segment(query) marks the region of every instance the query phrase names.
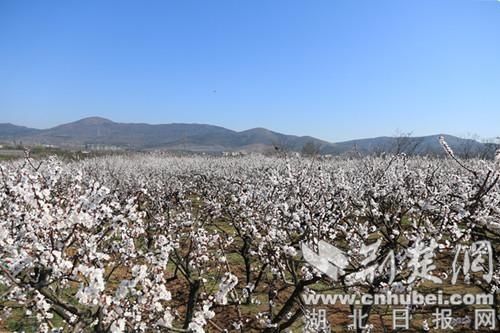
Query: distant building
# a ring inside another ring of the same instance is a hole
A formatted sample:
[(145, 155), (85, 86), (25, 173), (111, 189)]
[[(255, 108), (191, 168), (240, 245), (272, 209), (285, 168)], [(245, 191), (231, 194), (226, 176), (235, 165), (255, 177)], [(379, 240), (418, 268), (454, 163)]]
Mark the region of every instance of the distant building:
[(124, 149), (121, 147), (111, 145), (101, 144), (85, 144), (85, 150), (92, 151), (120, 151)]
[(241, 151), (234, 151), (230, 152), (224, 151), (226, 152), (222, 152), (222, 155), (226, 157), (237, 157), (241, 156), (248, 155), (248, 153)]

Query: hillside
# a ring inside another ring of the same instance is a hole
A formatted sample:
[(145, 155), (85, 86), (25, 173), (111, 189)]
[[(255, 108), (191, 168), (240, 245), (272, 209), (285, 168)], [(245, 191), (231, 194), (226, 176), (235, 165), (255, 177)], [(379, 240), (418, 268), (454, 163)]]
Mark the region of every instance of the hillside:
[[(438, 141), (439, 135), (419, 137), (382, 137), (361, 139), (332, 143), (309, 136), (298, 136), (279, 133), (263, 128), (255, 128), (239, 132), (214, 125), (177, 123), (152, 125), (143, 123), (120, 123), (99, 117), (92, 117), (42, 130), (8, 124), (0, 124), (0, 140), (6, 142), (16, 141), (34, 145), (51, 145), (66, 148), (79, 149), (97, 147), (137, 150), (177, 150), (201, 152), (242, 151), (257, 151), (262, 152), (278, 150), (301, 152), (306, 144), (321, 153), (336, 155), (349, 153), (362, 154), (401, 153), (422, 155), (427, 154), (443, 154)], [(496, 146), (492, 144), (485, 144), (474, 140), (464, 139), (449, 135), (445, 135), (446, 140), (457, 153), (465, 156), (488, 155), (492, 153)]]

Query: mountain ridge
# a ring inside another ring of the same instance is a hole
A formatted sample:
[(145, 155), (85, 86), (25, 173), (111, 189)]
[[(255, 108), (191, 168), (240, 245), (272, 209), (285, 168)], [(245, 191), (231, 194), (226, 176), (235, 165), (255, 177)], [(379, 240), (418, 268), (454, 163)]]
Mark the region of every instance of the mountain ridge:
[(443, 135), (452, 148), (458, 148), (458, 154), (477, 155), (489, 151), (498, 145), (481, 143), (475, 140), (461, 138), (445, 134), (440, 134), (417, 137), (397, 137), (383, 136), (350, 140), (333, 143), (310, 136), (301, 136), (284, 134), (260, 127), (237, 131), (214, 125), (195, 123), (150, 124), (144, 123), (120, 123), (101, 117), (87, 117), (68, 123), (62, 124), (46, 129), (38, 129), (6, 123), (0, 123), (0, 141), (15, 141), (30, 145), (46, 145), (75, 148), (84, 148), (97, 146), (131, 150), (181, 150), (199, 152), (243, 151), (257, 151), (261, 152), (279, 150), (336, 155), (355, 152), (361, 154), (401, 153), (414, 154), (443, 154), (438, 141), (439, 136)]

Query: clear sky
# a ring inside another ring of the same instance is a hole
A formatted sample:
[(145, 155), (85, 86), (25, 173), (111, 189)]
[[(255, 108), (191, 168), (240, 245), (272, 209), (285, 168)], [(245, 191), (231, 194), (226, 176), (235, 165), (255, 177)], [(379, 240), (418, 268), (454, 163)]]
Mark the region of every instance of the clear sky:
[(298, 1), (258, 0), (68, 1), (50, 1), (0, 0), (0, 121), (40, 128), (44, 128), (90, 116), (102, 116), (116, 121), (158, 123), (185, 122), (208, 123), (239, 130), (262, 127), (290, 134), (309, 135), (332, 141), (395, 134), (397, 130), (422, 135), (444, 132), (459, 135), (475, 133), (483, 137), (500, 136), (500, 2), (496, 0), (306, 0)]

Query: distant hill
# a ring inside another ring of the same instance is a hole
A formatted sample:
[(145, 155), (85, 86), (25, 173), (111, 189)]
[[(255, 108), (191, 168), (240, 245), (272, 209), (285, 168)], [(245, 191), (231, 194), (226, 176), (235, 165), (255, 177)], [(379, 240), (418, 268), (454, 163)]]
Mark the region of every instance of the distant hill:
[(452, 148), (456, 154), (467, 157), (487, 155), (493, 154), (495, 145), (493, 144), (486, 144), (470, 139), (465, 139), (454, 136), (443, 134), (420, 137), (382, 137), (354, 140), (336, 143), (333, 148), (326, 148), (325, 152), (332, 154), (341, 154), (351, 151), (355, 151), (364, 155), (369, 154), (392, 153), (404, 153), (412, 155), (442, 155), (444, 152), (439, 142), (439, 137), (443, 135), (446, 141)]
[(19, 126), (8, 123), (0, 123), (0, 138), (5, 139), (17, 138), (18, 137), (28, 135), (33, 135), (39, 132), (39, 130), (26, 127), (22, 126)]
[[(7, 124), (0, 124), (0, 141), (21, 141), (25, 144), (41, 144), (80, 149), (91, 147), (109, 147), (134, 150), (178, 150), (204, 152), (243, 151), (257, 151), (262, 152), (280, 150), (301, 152), (305, 146), (323, 154), (371, 154), (394, 153), (421, 154), (440, 154), (444, 153), (438, 142), (439, 135), (420, 137), (383, 137), (363, 139), (334, 143), (307, 136), (288, 135), (271, 131), (264, 128), (255, 128), (239, 132), (217, 126), (202, 124), (189, 124), (179, 123), (152, 125), (143, 123), (118, 123), (101, 117), (90, 117), (73, 122), (42, 130)], [(458, 154), (477, 155), (492, 150), (494, 146), (481, 143), (477, 141), (445, 135), (447, 141)]]

